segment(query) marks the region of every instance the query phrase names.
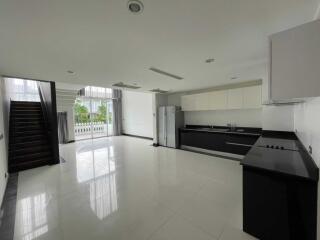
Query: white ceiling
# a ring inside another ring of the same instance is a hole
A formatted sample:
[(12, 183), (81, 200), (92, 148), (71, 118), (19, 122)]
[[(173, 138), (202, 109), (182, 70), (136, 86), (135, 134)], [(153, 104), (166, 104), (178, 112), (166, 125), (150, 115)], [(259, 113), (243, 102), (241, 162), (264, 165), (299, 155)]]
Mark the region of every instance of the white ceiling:
[[(133, 15), (127, 11), (127, 0), (0, 0), (0, 74), (84, 85), (109, 86), (117, 82), (132, 84), (137, 83), (144, 90), (155, 88), (173, 91), (189, 90), (266, 77), (266, 65), (268, 49), (268, 35), (313, 20), (320, 0), (147, 0), (143, 0), (145, 10), (139, 15)], [(163, 76), (147, 70), (152, 66), (183, 77), (181, 81)], [(213, 63), (206, 64), (205, 59), (213, 57), (217, 60)], [(68, 69), (74, 71), (73, 75), (67, 74)], [(234, 76), (238, 76), (238, 80), (229, 80)]]

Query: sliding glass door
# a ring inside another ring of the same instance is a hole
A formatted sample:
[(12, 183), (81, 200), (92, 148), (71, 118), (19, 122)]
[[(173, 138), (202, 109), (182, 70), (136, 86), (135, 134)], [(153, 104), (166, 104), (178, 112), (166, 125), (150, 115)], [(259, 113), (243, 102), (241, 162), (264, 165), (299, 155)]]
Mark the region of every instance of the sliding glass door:
[(110, 102), (112, 107), (112, 101), (110, 100), (98, 99), (91, 99), (92, 103), (91, 114), (91, 121), (93, 132), (92, 130), (93, 135), (92, 137), (94, 138), (107, 136), (111, 136), (112, 134), (112, 127), (113, 129), (112, 123), (110, 127), (110, 122), (109, 115), (110, 117), (110, 112), (109, 107), (110, 109)]
[(112, 99), (105, 99), (94, 97), (80, 97), (76, 99), (75, 108), (75, 136), (76, 140), (93, 138), (104, 137), (113, 135), (113, 104)]

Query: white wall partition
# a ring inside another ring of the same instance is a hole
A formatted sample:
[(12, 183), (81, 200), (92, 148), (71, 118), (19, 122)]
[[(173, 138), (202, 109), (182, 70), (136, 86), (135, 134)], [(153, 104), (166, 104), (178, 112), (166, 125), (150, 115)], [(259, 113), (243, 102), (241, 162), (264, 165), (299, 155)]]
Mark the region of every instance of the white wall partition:
[[(318, 98), (309, 99), (304, 103), (296, 105), (294, 108), (294, 127), (299, 138), (307, 149), (311, 146), (312, 148), (312, 152), (311, 156), (320, 168), (320, 97), (316, 97)], [(320, 233), (320, 199), (319, 195), (320, 189), (320, 184), (318, 184), (318, 237)]]
[(5, 189), (7, 180), (5, 177), (5, 175), (7, 171), (7, 152), (6, 139), (4, 135), (5, 134), (4, 125), (4, 119), (3, 100), (3, 92), (4, 94), (3, 83), (1, 77), (0, 78), (0, 180), (0, 205), (1, 205), (4, 194)]
[(262, 125), (264, 130), (288, 131), (292, 131), (294, 130), (294, 126), (293, 105), (286, 105), (282, 106), (263, 106), (262, 115)]
[(312, 147), (313, 151), (312, 155), (319, 167), (320, 165), (320, 97), (316, 98), (310, 99), (305, 102), (306, 103), (299, 104), (294, 107), (294, 127), (300, 140), (301, 140), (307, 149), (310, 145)]
[(153, 138), (153, 117), (152, 98), (152, 94), (148, 93), (129, 91), (123, 91), (122, 98), (122, 113), (123, 133), (128, 134), (146, 137)]

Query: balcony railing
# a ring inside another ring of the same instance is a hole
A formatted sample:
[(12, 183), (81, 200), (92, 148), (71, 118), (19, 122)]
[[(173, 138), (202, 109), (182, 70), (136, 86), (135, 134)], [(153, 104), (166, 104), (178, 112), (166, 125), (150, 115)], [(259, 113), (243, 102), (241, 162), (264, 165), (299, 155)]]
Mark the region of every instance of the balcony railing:
[(79, 139), (91, 138), (93, 134), (93, 138), (94, 137), (108, 136), (113, 135), (113, 128), (112, 124), (110, 124), (102, 122), (97, 122), (89, 123), (91, 122), (87, 123), (76, 123), (75, 126), (75, 136), (78, 140)]

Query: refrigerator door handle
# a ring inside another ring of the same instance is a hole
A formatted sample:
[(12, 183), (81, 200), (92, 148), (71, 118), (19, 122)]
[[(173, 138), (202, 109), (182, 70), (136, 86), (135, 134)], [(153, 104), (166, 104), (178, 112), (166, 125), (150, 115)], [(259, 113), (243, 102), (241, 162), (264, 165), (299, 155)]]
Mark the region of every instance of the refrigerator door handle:
[(167, 116), (166, 109), (164, 111), (163, 126), (163, 134), (164, 138), (165, 146), (167, 146), (167, 131), (166, 133), (167, 129), (167, 123), (166, 125), (167, 120)]

